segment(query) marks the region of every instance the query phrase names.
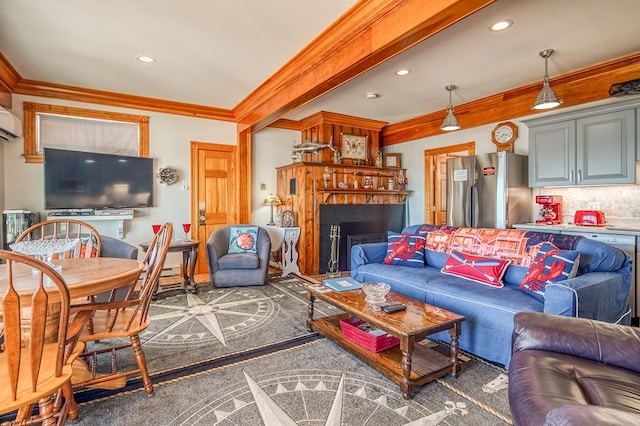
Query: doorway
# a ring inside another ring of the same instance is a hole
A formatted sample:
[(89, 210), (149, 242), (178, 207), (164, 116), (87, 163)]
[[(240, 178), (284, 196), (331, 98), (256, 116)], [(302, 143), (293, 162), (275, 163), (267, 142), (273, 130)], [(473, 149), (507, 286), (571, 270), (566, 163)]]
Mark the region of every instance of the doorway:
[(235, 180), (234, 176), (236, 149), (235, 145), (229, 145), (195, 142), (191, 142), (191, 210), (192, 238), (201, 242), (198, 248), (199, 257), (196, 267), (196, 274), (204, 274), (208, 273), (206, 257), (206, 241), (214, 230), (223, 226), (236, 222), (235, 214)]
[(475, 154), (475, 142), (468, 142), (461, 144), (453, 145), (424, 151), (425, 177), (425, 192), (424, 196), (425, 202), (425, 223), (430, 224), (446, 224), (446, 160), (449, 158), (473, 155)]

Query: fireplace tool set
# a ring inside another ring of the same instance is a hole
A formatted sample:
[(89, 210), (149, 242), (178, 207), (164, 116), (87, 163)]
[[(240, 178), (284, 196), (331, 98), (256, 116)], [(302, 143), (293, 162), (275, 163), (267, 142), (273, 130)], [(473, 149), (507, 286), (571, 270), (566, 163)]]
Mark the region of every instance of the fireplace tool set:
[(340, 274), (339, 267), (339, 251), (340, 229), (340, 225), (331, 225), (329, 238), (331, 242), (331, 247), (330, 258), (328, 263), (328, 267), (327, 276), (337, 276)]

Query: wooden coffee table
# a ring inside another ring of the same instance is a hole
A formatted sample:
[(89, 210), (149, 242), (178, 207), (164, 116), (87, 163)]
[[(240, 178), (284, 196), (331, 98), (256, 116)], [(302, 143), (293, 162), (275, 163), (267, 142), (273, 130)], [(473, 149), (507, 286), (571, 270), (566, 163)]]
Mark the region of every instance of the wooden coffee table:
[[(311, 331), (315, 331), (326, 337), (388, 378), (399, 386), (405, 399), (412, 399), (414, 388), (450, 373), (457, 378), (460, 367), (458, 360), (458, 340), (461, 330), (461, 323), (465, 318), (458, 314), (413, 300), (391, 292), (386, 299), (395, 299), (407, 305), (407, 309), (403, 311), (387, 314), (382, 311), (374, 311), (372, 306), (364, 301), (365, 295), (360, 289), (342, 292), (319, 292), (312, 286), (307, 286), (308, 308), (307, 328)], [(351, 316), (355, 316), (399, 338), (401, 344), (377, 353), (343, 337), (340, 325), (340, 320)], [(449, 357), (435, 350), (415, 343), (423, 338), (444, 330), (449, 330), (451, 338)], [(317, 298), (340, 309), (346, 313), (314, 319), (314, 302)]]

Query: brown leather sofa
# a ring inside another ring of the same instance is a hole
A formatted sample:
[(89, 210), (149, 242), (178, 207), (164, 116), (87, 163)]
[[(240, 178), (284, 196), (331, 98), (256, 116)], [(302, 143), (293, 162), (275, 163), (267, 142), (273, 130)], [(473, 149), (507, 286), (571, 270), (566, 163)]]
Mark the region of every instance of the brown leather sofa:
[(579, 318), (565, 317), (535, 312), (522, 312), (515, 315), (512, 345), (512, 357), (509, 369), (509, 400), (513, 421), (515, 426), (544, 425), (640, 425), (640, 329), (632, 327)]

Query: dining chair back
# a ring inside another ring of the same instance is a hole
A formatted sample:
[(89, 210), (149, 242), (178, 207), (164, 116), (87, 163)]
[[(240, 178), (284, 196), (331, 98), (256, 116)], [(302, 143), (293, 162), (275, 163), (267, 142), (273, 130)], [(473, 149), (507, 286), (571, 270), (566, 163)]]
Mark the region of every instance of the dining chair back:
[[(112, 389), (119, 380), (128, 376), (139, 373), (142, 377), (144, 388), (148, 395), (153, 395), (153, 387), (147, 369), (145, 356), (140, 341), (139, 334), (147, 328), (150, 322), (149, 310), (152, 298), (158, 288), (160, 277), (171, 241), (173, 230), (171, 223), (165, 223), (157, 233), (148, 248), (143, 259), (144, 271), (140, 279), (132, 282), (124, 300), (112, 300), (74, 306), (74, 309), (84, 310), (90, 308), (93, 312), (93, 317), (79, 339), (87, 344), (87, 351), (80, 356), (87, 363), (92, 375), (74, 383), (74, 387), (96, 386)], [(130, 347), (133, 351), (137, 368), (124, 371), (119, 370), (116, 360), (118, 351)], [(108, 353), (112, 355), (108, 366), (111, 372), (103, 373), (100, 368), (106, 366), (101, 364), (99, 355)], [(98, 341), (102, 343), (94, 348), (89, 342)], [(124, 345), (120, 339), (129, 338), (130, 342)]]
[[(63, 278), (53, 269), (43, 262), (28, 256), (10, 251), (0, 250), (0, 259), (6, 261), (0, 281), (6, 284), (1, 306), (4, 337), (3, 349), (0, 353), (0, 376), (4, 385), (0, 387), (0, 414), (17, 412), (15, 421), (30, 424), (41, 421), (43, 425), (63, 424), (68, 416), (76, 419), (78, 409), (74, 399), (71, 384), (71, 363), (83, 349), (83, 344), (77, 343), (79, 334), (90, 313), (82, 313), (70, 323), (70, 296)], [(32, 292), (27, 304), (21, 295), (28, 289)], [(32, 408), (36, 401), (39, 409), (34, 414)], [(24, 286), (31, 283), (33, 288)]]
[(102, 241), (100, 234), (94, 227), (87, 223), (79, 220), (71, 219), (52, 219), (32, 225), (16, 238), (16, 243), (25, 240), (50, 239), (63, 239), (76, 238), (79, 240), (77, 245), (66, 251), (55, 255), (54, 258), (98, 257), (101, 255)]

